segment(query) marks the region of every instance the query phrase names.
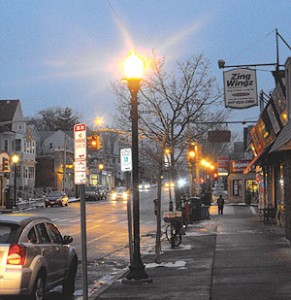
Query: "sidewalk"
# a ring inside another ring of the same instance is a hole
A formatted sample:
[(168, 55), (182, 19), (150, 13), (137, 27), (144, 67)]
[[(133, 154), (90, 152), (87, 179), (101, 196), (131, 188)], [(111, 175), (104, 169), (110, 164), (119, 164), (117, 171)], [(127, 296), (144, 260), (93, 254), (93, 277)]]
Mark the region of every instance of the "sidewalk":
[(258, 216), (254, 214), (254, 208), (243, 206), (225, 206), (225, 214), (221, 216), (216, 215), (216, 207), (212, 207), (211, 219), (199, 222), (189, 227), (179, 247), (175, 249), (171, 249), (167, 241), (163, 241), (162, 265), (153, 264), (154, 255), (146, 255), (142, 257), (147, 273), (153, 282), (146, 284), (122, 284), (121, 279), (117, 280), (110, 285), (99, 290), (96, 294), (89, 297), (90, 300), (101, 299), (240, 299), (291, 299), (291, 249), (288, 242), (284, 237), (284, 230), (274, 225), (265, 225), (260, 222)]

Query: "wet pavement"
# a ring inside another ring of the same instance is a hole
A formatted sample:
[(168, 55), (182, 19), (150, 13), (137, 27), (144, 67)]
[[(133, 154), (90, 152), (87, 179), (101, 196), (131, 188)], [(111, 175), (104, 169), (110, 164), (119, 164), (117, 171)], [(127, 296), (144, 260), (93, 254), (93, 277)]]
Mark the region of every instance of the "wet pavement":
[(143, 255), (143, 261), (147, 273), (152, 282), (143, 284), (139, 281), (133, 281), (129, 284), (124, 284), (122, 280), (125, 275), (124, 271), (116, 275), (114, 279), (99, 286), (89, 298), (90, 300), (103, 299), (192, 299), (291, 299), (291, 254), (290, 243), (284, 237), (284, 230), (273, 224), (263, 224), (259, 218), (254, 207), (242, 206), (226, 206), (224, 215), (219, 216), (214, 212), (209, 220), (201, 221), (189, 226), (180, 246), (172, 250), (165, 240), (162, 247), (163, 251), (161, 258), (162, 264), (154, 264), (154, 254)]

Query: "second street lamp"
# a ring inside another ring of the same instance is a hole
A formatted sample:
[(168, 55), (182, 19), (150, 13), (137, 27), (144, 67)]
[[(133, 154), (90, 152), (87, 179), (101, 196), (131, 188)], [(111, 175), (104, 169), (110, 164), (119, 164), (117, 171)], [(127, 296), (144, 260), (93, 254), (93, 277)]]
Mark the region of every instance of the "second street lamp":
[(16, 207), (17, 190), (17, 183), (16, 179), (17, 171), (17, 165), (19, 161), (19, 156), (16, 154), (14, 154), (11, 158), (11, 160), (14, 166), (14, 192), (13, 203), (13, 207)]
[(148, 276), (144, 269), (145, 267), (141, 259), (140, 248), (140, 230), (139, 185), (139, 160), (138, 137), (138, 98), (137, 96), (140, 88), (140, 84), (143, 73), (144, 63), (142, 59), (133, 52), (128, 56), (123, 63), (123, 71), (126, 77), (127, 82), (131, 97), (131, 110), (132, 132), (132, 174), (133, 196), (133, 228), (134, 240), (133, 257), (132, 262), (130, 266), (130, 270), (126, 278), (129, 280), (138, 280), (147, 279)]

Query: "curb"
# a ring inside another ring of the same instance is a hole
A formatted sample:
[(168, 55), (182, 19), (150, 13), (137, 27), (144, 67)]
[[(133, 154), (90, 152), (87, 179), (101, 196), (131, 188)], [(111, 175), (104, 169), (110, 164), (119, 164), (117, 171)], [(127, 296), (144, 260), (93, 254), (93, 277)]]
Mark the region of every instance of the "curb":
[[(90, 296), (89, 294), (88, 300), (94, 300), (98, 298), (100, 296), (108, 289), (117, 281), (121, 279), (123, 277), (129, 272), (128, 267), (127, 267), (123, 269), (118, 273), (113, 276), (112, 277), (109, 281), (103, 284), (94, 290), (94, 286), (93, 288), (93, 292)], [(83, 296), (80, 296), (82, 297), (75, 299), (78, 300), (83, 300)]]

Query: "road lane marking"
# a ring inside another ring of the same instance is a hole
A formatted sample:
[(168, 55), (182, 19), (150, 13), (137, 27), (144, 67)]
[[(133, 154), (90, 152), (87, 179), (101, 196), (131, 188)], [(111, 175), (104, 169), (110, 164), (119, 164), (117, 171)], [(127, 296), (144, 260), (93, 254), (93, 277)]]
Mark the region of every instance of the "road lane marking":
[[(101, 226), (99, 223), (98, 225), (92, 226), (88, 228), (85, 229), (90, 230), (92, 230), (90, 229), (96, 228)], [(80, 231), (80, 230), (73, 233), (70, 234), (73, 235), (80, 233), (82, 231)]]
[(94, 239), (87, 242), (87, 244), (89, 244), (93, 242), (108, 236), (111, 235), (117, 231), (113, 231), (109, 233)]
[(117, 220), (111, 220), (106, 222), (107, 224), (117, 222)]
[(153, 221), (144, 221), (146, 222), (141, 222), (146, 225), (153, 224), (155, 222)]

